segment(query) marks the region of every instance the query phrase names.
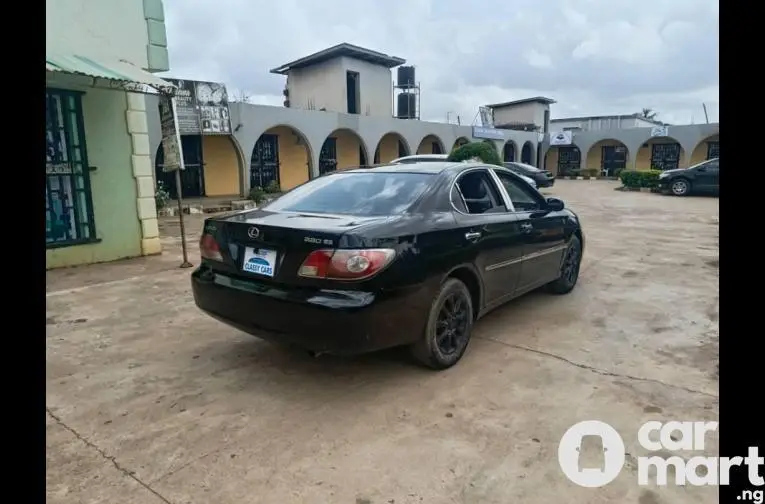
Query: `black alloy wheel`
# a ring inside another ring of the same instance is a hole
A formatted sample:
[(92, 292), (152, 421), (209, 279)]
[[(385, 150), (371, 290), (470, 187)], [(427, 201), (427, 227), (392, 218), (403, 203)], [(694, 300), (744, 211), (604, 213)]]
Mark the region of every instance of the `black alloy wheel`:
[(463, 282), (455, 278), (448, 278), (442, 285), (432, 302), (426, 326), (421, 339), (411, 346), (412, 355), (421, 363), (428, 367), (438, 370), (446, 369), (454, 365), (462, 358), (469, 344), (474, 318), (474, 308), (470, 292)]
[(458, 351), (463, 347), (468, 335), (467, 331), (468, 327), (468, 320), (470, 316), (468, 303), (461, 292), (451, 292), (444, 301), (441, 306), (436, 323), (436, 333), (435, 335), (437, 348), (445, 355), (450, 355)]
[(577, 283), (580, 269), (581, 259), (581, 242), (577, 236), (572, 236), (563, 258), (561, 265), (559, 278), (547, 285), (548, 291), (555, 294), (565, 294), (571, 292)]

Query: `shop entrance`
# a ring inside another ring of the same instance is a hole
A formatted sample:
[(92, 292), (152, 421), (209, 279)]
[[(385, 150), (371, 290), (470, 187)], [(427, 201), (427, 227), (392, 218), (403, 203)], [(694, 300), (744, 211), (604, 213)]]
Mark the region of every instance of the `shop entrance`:
[[(204, 180), (202, 146), (202, 135), (182, 135), (181, 142), (185, 169), (181, 171), (181, 185), (184, 198), (196, 198), (204, 196)], [(172, 199), (177, 199), (177, 190), (174, 172), (163, 172), (164, 160), (164, 152), (161, 144), (155, 157), (155, 168), (156, 180), (162, 183)]]
[(679, 143), (654, 143), (651, 147), (651, 169), (664, 171), (668, 170), (677, 169), (679, 166), (681, 151), (681, 147)]
[(255, 145), (251, 159), (250, 176), (250, 187), (256, 187), (265, 188), (279, 183), (279, 150), (278, 135), (272, 134), (263, 134), (259, 138)]

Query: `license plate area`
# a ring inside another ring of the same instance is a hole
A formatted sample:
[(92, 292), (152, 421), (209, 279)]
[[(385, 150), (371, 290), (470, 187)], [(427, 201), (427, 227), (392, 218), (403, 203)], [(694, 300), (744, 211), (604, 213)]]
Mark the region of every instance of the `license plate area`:
[(242, 271), (249, 273), (274, 278), (277, 260), (277, 250), (260, 247), (245, 247), (244, 255), (242, 265)]

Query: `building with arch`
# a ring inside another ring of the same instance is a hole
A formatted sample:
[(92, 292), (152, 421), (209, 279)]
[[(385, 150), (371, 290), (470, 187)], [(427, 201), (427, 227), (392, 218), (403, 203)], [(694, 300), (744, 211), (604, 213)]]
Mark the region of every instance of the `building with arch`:
[[(447, 153), (460, 144), (472, 141), (490, 141), (500, 152), (508, 142), (521, 147), (535, 163), (539, 137), (537, 132), (479, 128), (395, 117), (393, 103), (393, 77), (391, 69), (403, 64), (406, 60), (349, 44), (340, 44), (273, 69), (272, 73), (286, 76), (284, 107), (234, 103), (229, 104), (233, 149), (239, 157), (235, 163), (233, 154), (228, 154), (226, 169), (215, 168), (228, 174), (235, 165), (239, 171), (238, 196), (246, 196), (252, 187), (278, 186), (283, 192), (322, 174), (355, 166), (385, 163), (403, 155), (431, 153)], [(160, 150), (161, 139), (158, 114), (149, 119), (152, 153)], [(198, 186), (208, 189), (212, 162), (204, 154), (212, 150), (209, 146), (201, 145), (204, 168)], [(199, 196), (213, 196), (206, 192)], [(225, 186), (233, 190), (234, 184)]]
[[(657, 125), (620, 128), (598, 128), (594, 130), (579, 129), (562, 132), (553, 131), (545, 136), (542, 146), (544, 168), (559, 176), (574, 174), (577, 170), (589, 170), (605, 176), (612, 176), (622, 170), (663, 170), (688, 167), (714, 157), (719, 157), (719, 123), (688, 125)], [(565, 143), (561, 143), (556, 140), (559, 135), (566, 138)]]

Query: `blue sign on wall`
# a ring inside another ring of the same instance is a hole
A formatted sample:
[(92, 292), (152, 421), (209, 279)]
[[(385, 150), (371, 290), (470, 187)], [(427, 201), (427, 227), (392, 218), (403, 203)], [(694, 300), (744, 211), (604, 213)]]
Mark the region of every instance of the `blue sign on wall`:
[(504, 140), (504, 131), (499, 129), (489, 128), (476, 126), (472, 126), (472, 134), (473, 138), (485, 139), (498, 140)]

